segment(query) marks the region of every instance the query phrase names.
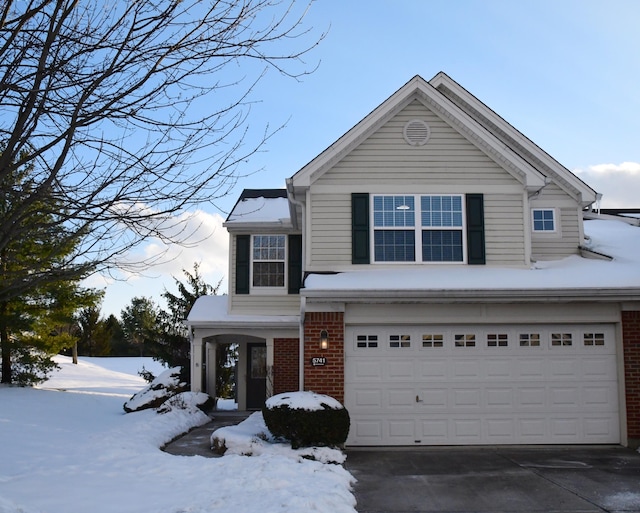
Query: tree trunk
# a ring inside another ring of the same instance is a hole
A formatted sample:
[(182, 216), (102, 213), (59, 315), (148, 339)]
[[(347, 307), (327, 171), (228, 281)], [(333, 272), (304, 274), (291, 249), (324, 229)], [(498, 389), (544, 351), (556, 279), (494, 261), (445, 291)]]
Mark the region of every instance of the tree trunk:
[(78, 363), (78, 344), (76, 339), (72, 348), (72, 363), (77, 365)]
[(12, 384), (11, 346), (6, 322), (7, 305), (5, 301), (0, 304), (0, 337), (1, 361), (2, 376), (1, 383)]

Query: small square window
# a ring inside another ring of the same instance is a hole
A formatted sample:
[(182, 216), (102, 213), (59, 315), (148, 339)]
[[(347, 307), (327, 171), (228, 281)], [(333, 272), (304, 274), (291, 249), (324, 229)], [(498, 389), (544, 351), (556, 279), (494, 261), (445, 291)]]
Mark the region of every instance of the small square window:
[(497, 334), (487, 334), (487, 347), (508, 347), (508, 335), (503, 333)]
[(584, 333), (583, 337), (583, 341), (585, 346), (604, 346), (605, 344), (604, 333)]
[(422, 347), (429, 348), (443, 348), (443, 334), (423, 334), (422, 339)]
[(533, 221), (533, 232), (552, 232), (556, 231), (555, 226), (555, 209), (535, 209), (532, 211)]
[(357, 335), (356, 340), (356, 348), (378, 348), (378, 335)]
[(476, 346), (476, 341), (475, 334), (454, 334), (455, 347), (465, 347), (467, 348)]
[(572, 335), (569, 333), (551, 333), (551, 345), (555, 347), (562, 346), (572, 346)]
[(411, 339), (410, 335), (390, 335), (389, 340), (389, 348), (409, 348), (411, 345)]
[(520, 347), (540, 347), (540, 333), (521, 333), (519, 336)]

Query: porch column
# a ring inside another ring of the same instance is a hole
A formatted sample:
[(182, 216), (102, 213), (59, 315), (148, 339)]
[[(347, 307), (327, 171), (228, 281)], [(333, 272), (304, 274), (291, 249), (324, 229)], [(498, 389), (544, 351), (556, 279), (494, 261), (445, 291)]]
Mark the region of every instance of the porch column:
[(217, 401), (216, 389), (217, 381), (217, 360), (218, 344), (209, 342), (205, 344), (206, 358), (206, 375), (205, 392)]
[(273, 382), (274, 376), (273, 372), (274, 368), (274, 337), (264, 339), (266, 340), (266, 368), (267, 372), (266, 387), (266, 397), (268, 398), (274, 396), (274, 384)]
[(203, 381), (202, 377), (203, 361), (203, 340), (201, 336), (198, 336), (196, 331), (191, 338), (191, 392), (202, 392)]

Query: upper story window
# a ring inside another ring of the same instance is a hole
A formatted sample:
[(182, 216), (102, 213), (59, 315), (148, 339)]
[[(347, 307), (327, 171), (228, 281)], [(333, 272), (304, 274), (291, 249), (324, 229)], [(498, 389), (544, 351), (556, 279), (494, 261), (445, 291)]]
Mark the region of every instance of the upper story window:
[(373, 246), (375, 262), (464, 262), (464, 249), (463, 224), (464, 216), (462, 195), (373, 195)]
[(532, 209), (533, 231), (536, 232), (556, 232), (555, 209)]
[(252, 287), (259, 287), (283, 288), (285, 284), (286, 235), (254, 235), (252, 243)]

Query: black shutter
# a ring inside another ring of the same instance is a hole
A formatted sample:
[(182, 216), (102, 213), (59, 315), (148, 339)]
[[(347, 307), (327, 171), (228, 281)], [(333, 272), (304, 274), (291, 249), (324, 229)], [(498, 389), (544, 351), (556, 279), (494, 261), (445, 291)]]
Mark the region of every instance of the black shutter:
[(288, 235), (288, 294), (298, 294), (301, 287), (302, 261), (302, 235)]
[(236, 235), (236, 284), (235, 288), (236, 294), (249, 294), (250, 286), (250, 235)]
[(467, 240), (467, 260), (469, 265), (483, 265), (486, 263), (485, 252), (484, 220), (483, 194), (466, 194), (466, 201)]
[(370, 264), (369, 224), (369, 194), (365, 193), (352, 193), (352, 264)]

